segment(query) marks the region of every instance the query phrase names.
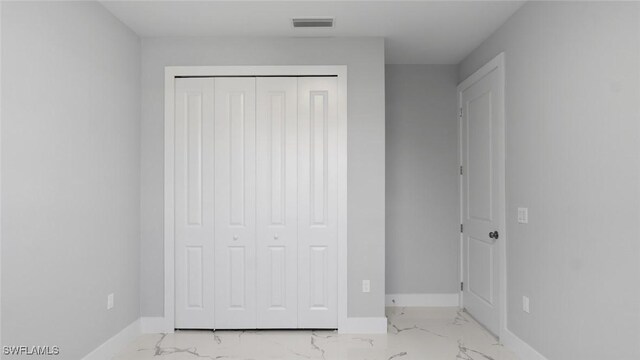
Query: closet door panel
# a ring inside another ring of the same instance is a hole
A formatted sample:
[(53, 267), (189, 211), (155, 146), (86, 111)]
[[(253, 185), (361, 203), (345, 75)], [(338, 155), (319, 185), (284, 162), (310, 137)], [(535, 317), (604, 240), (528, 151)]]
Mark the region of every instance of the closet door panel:
[(215, 328), (220, 329), (256, 328), (256, 210), (256, 143), (255, 78), (217, 78), (215, 84), (215, 220), (216, 228), (215, 259), (216, 275), (215, 282), (216, 315)]
[(214, 107), (214, 79), (176, 79), (175, 100), (175, 278), (175, 327), (180, 328), (212, 328), (214, 324), (214, 199), (213, 179), (214, 175), (213, 159)]
[(259, 328), (297, 328), (297, 159), (297, 78), (257, 78), (257, 253), (257, 319)]
[(298, 78), (298, 238), (299, 274), (298, 289), (299, 313), (298, 322), (300, 328), (337, 328), (337, 77), (319, 78)]

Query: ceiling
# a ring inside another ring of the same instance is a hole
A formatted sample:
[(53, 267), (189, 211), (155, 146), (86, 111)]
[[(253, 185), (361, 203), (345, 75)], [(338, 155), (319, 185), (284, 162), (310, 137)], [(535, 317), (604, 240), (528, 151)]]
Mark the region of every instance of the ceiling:
[[(101, 1), (105, 7), (142, 37), (187, 36), (296, 37), (300, 36), (319, 37), (371, 36), (385, 37), (386, 62), (390, 64), (457, 64), (499, 27), (522, 5), (524, 1), (310, 1), (169, 1), (148, 0), (144, 1)], [(295, 17), (335, 17), (335, 27), (331, 29), (293, 29), (290, 20)]]

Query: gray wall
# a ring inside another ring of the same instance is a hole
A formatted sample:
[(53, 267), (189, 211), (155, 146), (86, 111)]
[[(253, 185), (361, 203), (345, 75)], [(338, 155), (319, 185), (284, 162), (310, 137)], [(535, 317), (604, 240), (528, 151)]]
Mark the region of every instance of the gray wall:
[(457, 65), (386, 65), (386, 72), (386, 204), (386, 292), (390, 294), (417, 293), (458, 293), (459, 284), (458, 259), (459, 255), (458, 156), (458, 141), (456, 107)]
[[(139, 186), (140, 44), (138, 38), (98, 3), (4, 3), (2, 13), (2, 323), (3, 345), (57, 345), (61, 347), (60, 359), (79, 359), (139, 317)], [(115, 309), (106, 311), (107, 295), (115, 292)]]
[[(349, 316), (384, 316), (385, 260), (385, 102), (384, 75), (384, 42), (379, 38), (173, 38), (150, 38), (142, 40), (142, 140), (141, 253), (141, 303), (143, 316), (163, 316), (163, 227), (164, 67), (171, 65), (348, 65), (348, 240)], [(360, 284), (363, 279), (371, 279), (371, 293), (362, 293)]]
[[(595, 359), (628, 360), (640, 358), (640, 180), (640, 3), (529, 2), (462, 63), (459, 72), (461, 80), (503, 50), (506, 55), (506, 156), (508, 287), (508, 328), (550, 359)], [(517, 225), (517, 207), (529, 207), (529, 225)], [(523, 294), (531, 298), (531, 315), (521, 311)]]

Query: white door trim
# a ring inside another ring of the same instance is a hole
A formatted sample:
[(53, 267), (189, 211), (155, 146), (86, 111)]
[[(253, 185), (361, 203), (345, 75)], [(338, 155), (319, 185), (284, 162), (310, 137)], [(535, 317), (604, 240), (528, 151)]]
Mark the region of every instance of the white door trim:
[[(2, 99), (1, 92), (2, 94), (1, 85), (1, 69), (0, 72), (0, 113), (1, 114), (2, 105), (1, 102), (1, 97)], [(2, 3), (0, 0), (0, 29), (2, 28), (1, 24), (2, 14)], [(1, 331), (0, 333), (0, 346), (4, 345), (3, 344), (2, 340)], [(1, 134), (2, 120), (0, 115), (0, 136)], [(0, 195), (0, 212), (1, 214), (2, 203)], [(0, 32), (0, 39), (2, 38), (1, 33), (1, 29)], [(1, 234), (0, 237), (0, 244), (2, 243), (1, 238)], [(1, 258), (1, 251), (0, 249), (0, 260)], [(1, 260), (0, 262), (0, 270), (1, 268)], [(0, 291), (0, 299), (1, 297), (1, 290)], [(0, 69), (2, 68), (0, 63)], [(0, 49), (2, 48), (0, 44)], [(1, 183), (0, 185), (0, 190), (1, 188)], [(0, 235), (1, 233), (1, 228), (0, 230)], [(1, 155), (0, 153), (0, 157), (1, 159)], [(1, 317), (0, 315), (0, 319), (1, 321)], [(1, 165), (0, 168), (1, 170)], [(1, 244), (0, 247), (1, 249)], [(1, 304), (0, 307), (1, 309)], [(1, 190), (0, 193), (1, 194)], [(0, 288), (1, 289), (1, 285)]]
[(306, 76), (314, 75), (321, 76), (337, 76), (338, 82), (338, 263), (338, 327), (341, 331), (348, 326), (347, 319), (347, 66), (343, 65), (335, 66), (165, 66), (165, 126), (164, 159), (164, 320), (166, 332), (173, 332), (175, 321), (175, 282), (174, 267), (175, 257), (174, 253), (175, 245), (174, 182), (174, 142), (175, 78), (182, 76)]
[[(499, 204), (506, 210), (505, 171), (506, 167), (505, 158), (505, 58), (504, 53), (500, 53), (494, 58), (460, 83), (457, 87), (458, 105), (458, 109), (462, 109), (462, 92), (468, 88), (486, 75), (493, 71), (497, 72), (503, 96), (498, 100), (500, 104), (496, 112), (500, 126), (500, 133), (503, 140), (500, 152), (502, 167), (502, 172), (501, 176), (503, 180), (500, 185), (499, 194), (500, 199)], [(500, 236), (503, 240), (498, 243), (500, 258), (499, 268), (500, 272), (499, 280), (500, 292), (499, 311), (500, 323), (498, 336), (503, 339), (507, 333), (507, 313), (506, 309), (507, 293), (506, 288), (507, 284), (506, 249), (506, 242), (508, 238), (506, 230), (506, 211), (502, 211), (503, 215), (499, 220)], [(462, 284), (464, 277), (463, 234), (460, 232), (460, 250), (459, 259), (460, 281)], [(459, 153), (459, 163), (462, 167), (462, 153), (461, 149), (463, 133), (462, 118), (459, 112), (458, 117), (459, 139), (458, 149)], [(459, 218), (461, 225), (463, 222), (463, 180), (461, 174), (459, 184), (459, 207), (460, 211)], [(460, 307), (464, 306), (463, 292), (460, 290)]]

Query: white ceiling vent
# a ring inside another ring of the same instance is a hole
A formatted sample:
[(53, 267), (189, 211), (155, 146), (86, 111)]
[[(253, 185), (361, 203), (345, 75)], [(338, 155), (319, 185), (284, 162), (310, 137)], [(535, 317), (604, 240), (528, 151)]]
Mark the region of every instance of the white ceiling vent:
[(334, 28), (334, 18), (293, 18), (292, 23), (294, 28)]

